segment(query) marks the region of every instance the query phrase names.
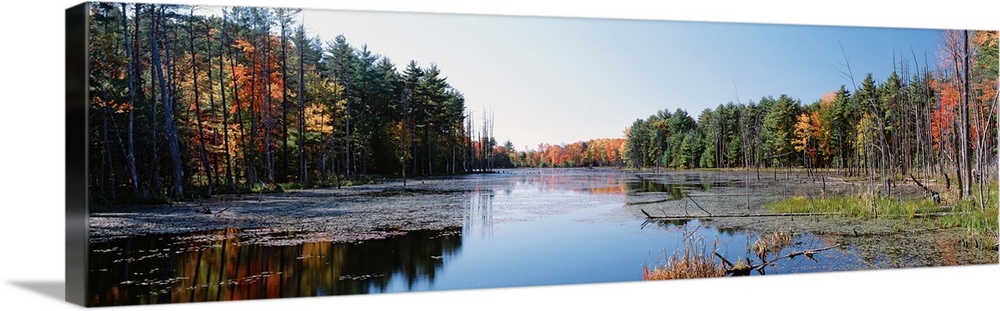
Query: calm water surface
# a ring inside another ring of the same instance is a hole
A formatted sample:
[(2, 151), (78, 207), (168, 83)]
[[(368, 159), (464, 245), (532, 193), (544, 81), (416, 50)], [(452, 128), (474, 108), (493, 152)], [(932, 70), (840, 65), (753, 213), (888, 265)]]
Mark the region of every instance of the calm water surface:
[[(244, 232), (238, 229), (170, 235), (147, 235), (91, 244), (89, 295), (92, 305), (108, 305), (227, 300), (394, 292), (633, 281), (641, 280), (643, 268), (664, 263), (667, 256), (682, 248), (685, 238), (717, 250), (734, 261), (747, 256), (746, 248), (754, 239), (754, 233), (715, 229), (709, 222), (692, 221), (644, 223), (644, 219), (624, 209), (625, 196), (641, 192), (662, 192), (677, 200), (689, 189), (709, 190), (715, 187), (740, 187), (736, 182), (710, 180), (710, 176), (687, 176), (681, 180), (660, 183), (630, 179), (617, 170), (515, 170), (506, 174), (464, 176), (454, 181), (473, 188), (473, 192), (457, 194), (468, 198), (462, 227), (438, 231), (417, 231), (385, 239), (351, 243), (310, 242), (291, 245), (263, 245), (244, 240)], [(849, 249), (836, 249), (818, 253), (818, 263), (799, 257), (767, 268), (766, 274), (856, 269), (872, 259), (862, 259)], [(799, 235), (791, 247), (797, 250), (821, 247), (833, 243), (816, 235)], [(297, 232), (274, 233), (275, 239)]]

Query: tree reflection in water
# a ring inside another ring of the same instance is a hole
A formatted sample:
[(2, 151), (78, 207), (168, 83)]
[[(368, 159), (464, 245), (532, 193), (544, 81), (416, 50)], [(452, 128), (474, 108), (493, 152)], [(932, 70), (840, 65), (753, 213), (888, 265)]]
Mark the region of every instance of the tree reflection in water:
[[(419, 282), (433, 282), (445, 259), (457, 252), (461, 246), (460, 229), (436, 231), (415, 231), (390, 238), (353, 243), (309, 242), (292, 245), (271, 245), (280, 243), (253, 243), (246, 241), (236, 229), (230, 229), (184, 235), (147, 235), (91, 244), (90, 268), (87, 287), (90, 306), (122, 305), (316, 296), (385, 292), (393, 281), (403, 281), (409, 290)], [(279, 242), (283, 236), (294, 236), (294, 232), (272, 236)]]

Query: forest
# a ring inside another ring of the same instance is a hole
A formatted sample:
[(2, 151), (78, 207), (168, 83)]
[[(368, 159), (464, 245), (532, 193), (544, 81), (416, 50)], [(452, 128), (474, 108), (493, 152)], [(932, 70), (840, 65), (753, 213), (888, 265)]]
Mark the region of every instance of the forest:
[(306, 33), (304, 24), (294, 22), (299, 9), (236, 7), (223, 9), (220, 16), (207, 16), (191, 6), (117, 3), (94, 3), (89, 14), (89, 143), (90, 191), (96, 201), (109, 203), (127, 199), (185, 198), (223, 193), (279, 189), (281, 184), (305, 186), (339, 185), (378, 175), (409, 177), (489, 171), (495, 157), (490, 114), (474, 118), (461, 92), (448, 84), (446, 75), (434, 63), (423, 67), (411, 60), (400, 69), (389, 57), (351, 44), (342, 35), (327, 41)]
[(790, 168), (834, 170), (847, 176), (866, 177), (890, 193), (895, 182), (909, 175), (941, 177), (971, 196), (973, 183), (982, 187), (997, 176), (997, 31), (943, 31), (941, 48), (934, 55), (894, 54), (893, 72), (882, 82), (871, 75), (855, 76), (846, 53), (840, 70), (849, 85), (831, 86), (831, 92), (808, 105), (786, 95), (725, 103), (694, 116), (682, 109), (664, 109), (624, 127), (623, 137), (596, 139), (519, 151), (508, 141), (500, 145), (493, 136), (494, 118), (489, 111), (474, 116), (461, 91), (448, 84), (446, 74), (433, 63), (423, 66), (412, 60), (401, 66), (363, 45), (353, 46), (342, 34), (332, 39), (309, 35), (296, 17), (300, 9), (232, 7), (212, 15), (200, 14), (195, 6), (98, 2), (89, 8), (89, 187), (95, 201), (110, 203), (126, 199), (187, 198), (225, 193), (281, 189), (285, 187), (340, 186), (384, 176), (396, 178), (487, 172), (506, 167), (531, 167), (730, 168), (755, 169)]
[[(923, 177), (943, 179), (950, 190), (955, 182), (961, 196), (971, 196), (974, 183), (980, 191), (997, 178), (997, 140), (998, 40), (996, 31), (962, 31), (948, 30), (942, 32), (942, 41), (935, 55), (922, 58), (912, 53), (895, 55), (894, 69), (885, 81), (877, 82), (869, 72), (859, 82), (850, 68), (849, 55), (844, 55), (841, 72), (850, 85), (843, 85), (814, 102), (805, 105), (799, 100), (785, 95), (764, 97), (756, 101), (719, 104), (715, 109), (705, 109), (695, 118), (682, 109), (659, 111), (645, 119), (638, 119), (626, 130), (622, 156), (628, 166), (638, 168), (736, 168), (755, 169), (759, 178), (760, 168), (795, 168), (835, 170), (843, 175), (870, 179), (885, 194), (890, 196), (895, 183), (913, 174)], [(929, 69), (932, 61), (937, 65), (935, 70)]]

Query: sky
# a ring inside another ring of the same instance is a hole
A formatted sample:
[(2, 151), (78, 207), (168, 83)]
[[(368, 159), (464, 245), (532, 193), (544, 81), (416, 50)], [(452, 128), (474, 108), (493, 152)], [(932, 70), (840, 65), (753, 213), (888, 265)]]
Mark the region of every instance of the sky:
[(542, 144), (560, 145), (596, 138), (619, 138), (633, 121), (663, 110), (685, 109), (694, 119), (705, 109), (731, 102), (759, 101), (762, 97), (786, 94), (808, 105), (843, 85), (852, 90), (870, 72), (877, 81), (883, 81), (903, 58), (911, 68), (933, 66), (942, 31), (932, 29), (823, 26), (586, 18), (382, 12), (305, 9), (299, 16), (310, 34), (329, 42), (342, 33), (355, 48), (366, 44), (369, 50), (392, 59), (400, 73), (411, 59), (424, 68), (435, 63), (452, 87), (463, 93), (475, 123), (481, 124), (484, 111), (494, 115), (495, 137), (500, 143), (510, 140), (517, 150), (536, 149)]
[(915, 54), (919, 65), (934, 64), (934, 52), (942, 34), (937, 30), (775, 25), (757, 24), (653, 21), (611, 19), (361, 12), (306, 10), (302, 15), (308, 30), (327, 41), (342, 33), (353, 46), (367, 45), (370, 50), (390, 58), (400, 71), (410, 59), (424, 67), (436, 63), (453, 87), (465, 94), (467, 108), (473, 109), (474, 121), (480, 123), (483, 110), (495, 115), (495, 138), (501, 142), (510, 140), (517, 149), (536, 148), (541, 143), (562, 144), (595, 138), (618, 138), (636, 118), (644, 118), (658, 111), (684, 109), (695, 118), (704, 109), (730, 102), (759, 101), (760, 97), (787, 94), (808, 104), (843, 85), (853, 88), (845, 66), (848, 62), (858, 84), (869, 71), (880, 82), (893, 70), (893, 55), (911, 60)]

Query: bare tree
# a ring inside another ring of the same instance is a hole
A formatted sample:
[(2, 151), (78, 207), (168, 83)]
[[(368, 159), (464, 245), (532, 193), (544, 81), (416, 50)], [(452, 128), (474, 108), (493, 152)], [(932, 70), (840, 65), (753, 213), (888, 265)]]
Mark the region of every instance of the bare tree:
[[(161, 92), (161, 99), (163, 107), (163, 114), (165, 133), (168, 143), (168, 149), (173, 167), (173, 194), (178, 197), (183, 197), (184, 193), (183, 184), (183, 168), (180, 157), (177, 134), (173, 114), (173, 103), (167, 91), (167, 86), (163, 69), (163, 64), (160, 58), (160, 50), (158, 38), (156, 34), (163, 27), (155, 27), (152, 31), (152, 63), (154, 67), (155, 74), (160, 86)], [(162, 7), (160, 14), (156, 15), (156, 11), (154, 6), (154, 19), (157, 26), (162, 26)], [(163, 45), (167, 46), (169, 43), (167, 36), (162, 36)]]

